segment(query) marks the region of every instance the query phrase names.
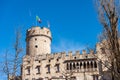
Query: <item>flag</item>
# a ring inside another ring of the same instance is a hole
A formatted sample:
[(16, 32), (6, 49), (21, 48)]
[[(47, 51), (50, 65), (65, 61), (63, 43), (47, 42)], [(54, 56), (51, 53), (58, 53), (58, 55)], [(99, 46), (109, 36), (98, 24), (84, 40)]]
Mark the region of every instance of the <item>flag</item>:
[(41, 19), (37, 16), (36, 15), (36, 20), (40, 23), (41, 23)]

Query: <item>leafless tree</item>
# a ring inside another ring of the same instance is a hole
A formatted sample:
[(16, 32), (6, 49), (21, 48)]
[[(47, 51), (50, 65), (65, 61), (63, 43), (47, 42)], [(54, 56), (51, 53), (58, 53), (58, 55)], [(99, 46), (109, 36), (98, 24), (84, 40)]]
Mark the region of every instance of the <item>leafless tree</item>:
[(9, 66), (8, 57), (8, 50), (6, 50), (5, 53), (5, 59), (4, 57), (5, 61), (4, 59), (4, 65), (3, 70), (6, 75), (7, 75), (7, 79), (11, 78), (9, 76), (10, 73), (9, 68), (8, 64)]
[(73, 72), (74, 71), (70, 70), (68, 71), (65, 67), (63, 72), (62, 70), (62, 75), (64, 76), (65, 80), (72, 80)]
[[(64, 78), (64, 80), (76, 80), (74, 75), (73, 75), (75, 71), (73, 70), (71, 69), (73, 68), (69, 68), (68, 70), (67, 62), (64, 62), (64, 65), (61, 69), (60, 67), (61, 71), (60, 69), (61, 73), (61, 74)], [(70, 60), (70, 62), (71, 62), (71, 61)]]
[(97, 9), (100, 22), (103, 26), (103, 35), (99, 38), (103, 40), (104, 39), (106, 40), (104, 45), (103, 49), (106, 49), (102, 51), (106, 52), (104, 53), (108, 55), (109, 53), (109, 57), (108, 58), (110, 59), (108, 59), (111, 65), (110, 71), (111, 69), (112, 80), (116, 80), (115, 79), (119, 80), (120, 78), (120, 44), (119, 33), (118, 35), (119, 29), (118, 31), (119, 27), (120, 13), (119, 9), (120, 11), (120, 0), (94, 0), (96, 1), (96, 5)]
[(19, 74), (20, 76), (20, 66), (22, 61), (20, 60), (22, 59), (21, 56), (22, 49), (21, 42), (21, 32), (19, 28), (16, 32), (16, 38), (15, 36), (16, 40), (15, 38), (14, 48), (13, 46), (14, 51), (11, 51), (11, 54), (9, 50), (9, 53), (8, 50), (6, 50), (4, 60), (2, 70), (3, 68), (2, 72), (6, 74), (8, 80), (10, 79), (15, 80), (16, 80), (16, 77), (17, 79), (18, 80), (20, 80), (19, 77), (17, 77), (18, 75)]

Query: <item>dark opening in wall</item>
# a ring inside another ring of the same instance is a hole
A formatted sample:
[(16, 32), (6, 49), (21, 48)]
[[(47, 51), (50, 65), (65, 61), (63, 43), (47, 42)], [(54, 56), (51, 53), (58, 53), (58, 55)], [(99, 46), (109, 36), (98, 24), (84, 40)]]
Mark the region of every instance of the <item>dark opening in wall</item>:
[(49, 32), (50, 31), (47, 31), (47, 35)]
[(94, 65), (94, 67), (97, 68), (97, 64), (95, 60)]
[(76, 59), (76, 57), (73, 58)]
[(37, 44), (36, 46), (35, 44), (35, 48), (38, 48)]
[(69, 67), (68, 62), (66, 68), (67, 66), (67, 70), (69, 70)]
[(37, 41), (37, 38), (35, 38), (35, 41)]
[(46, 40), (43, 41), (46, 42)]
[(56, 60), (59, 61), (59, 59)]
[(88, 56), (85, 56), (85, 58), (88, 58)]
[(50, 62), (51, 62), (51, 60), (47, 61)]
[(36, 66), (37, 72), (36, 74), (40, 74), (40, 66)]

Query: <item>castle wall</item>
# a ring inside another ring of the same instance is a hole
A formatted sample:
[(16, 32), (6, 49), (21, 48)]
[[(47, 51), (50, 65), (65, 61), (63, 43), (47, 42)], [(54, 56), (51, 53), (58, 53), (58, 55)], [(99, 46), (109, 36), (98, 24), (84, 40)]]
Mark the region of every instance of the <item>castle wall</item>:
[[(51, 53), (51, 39), (52, 41), (51, 33), (49, 29), (44, 27), (43, 28), (37, 27), (32, 27), (32, 28), (27, 30), (26, 39), (26, 54), (23, 58), (22, 71), (22, 80), (42, 80), (42, 79), (46, 80), (50, 79), (57, 80), (64, 80), (67, 78), (71, 78), (74, 80), (98, 80), (98, 77), (101, 76), (102, 76), (103, 72), (101, 71), (106, 71), (105, 65), (104, 65), (99, 61), (105, 62), (107, 59), (105, 55), (101, 53), (104, 53), (102, 52), (101, 51), (101, 44), (97, 44), (96, 49), (96, 53), (93, 53), (95, 52), (91, 50), (88, 54), (84, 49), (81, 54), (79, 51), (73, 52), (69, 51), (68, 53), (64, 52), (55, 53)], [(107, 76), (106, 74), (105, 76)]]
[[(61, 78), (59, 77), (65, 78), (66, 75), (70, 75), (72, 72), (72, 75), (70, 76), (78, 78), (82, 80), (82, 79), (84, 80), (84, 76), (86, 78), (90, 78), (87, 80), (92, 80), (93, 78), (92, 74), (93, 75), (94, 75), (98, 74), (97, 63), (96, 58), (92, 56), (94, 55), (92, 53), (88, 54), (84, 53), (86, 52), (84, 51), (83, 50), (84, 54), (80, 54), (77, 50), (75, 54), (74, 52), (74, 56), (72, 52), (66, 53), (62, 52), (62, 53), (49, 54), (45, 54), (37, 56), (28, 56), (28, 55), (24, 57), (23, 62), (24, 62), (23, 65), (24, 66), (26, 67), (23, 67), (23, 74), (22, 78), (25, 79), (27, 79), (32, 80), (33, 78), (37, 79), (42, 78), (50, 79), (54, 77)], [(38, 70), (35, 68), (38, 66), (40, 66), (40, 72), (41, 73), (37, 74)], [(28, 76), (28, 71), (27, 69), (28, 65), (30, 68), (30, 73)], [(48, 65), (50, 68), (50, 73), (48, 70)], [(57, 65), (59, 65), (59, 72), (57, 66)], [(84, 64), (86, 64), (86, 67), (84, 67)], [(74, 63), (75, 65), (76, 68), (74, 68)], [(70, 67), (70, 63), (71, 65), (71, 70)], [(96, 66), (95, 68), (95, 64), (96, 62)], [(69, 69), (66, 68), (69, 67)], [(78, 64), (79, 66), (76, 65)], [(92, 66), (91, 64), (92, 62)], [(67, 65), (68, 63), (68, 67)], [(31, 63), (28, 63), (29, 62)]]

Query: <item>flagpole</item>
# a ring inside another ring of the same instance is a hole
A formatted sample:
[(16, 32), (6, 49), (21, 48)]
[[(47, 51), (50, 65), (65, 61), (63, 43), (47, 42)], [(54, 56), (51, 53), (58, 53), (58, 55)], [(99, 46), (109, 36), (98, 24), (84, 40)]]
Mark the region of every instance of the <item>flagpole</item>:
[(37, 19), (35, 19), (36, 23), (36, 27), (37, 25)]

